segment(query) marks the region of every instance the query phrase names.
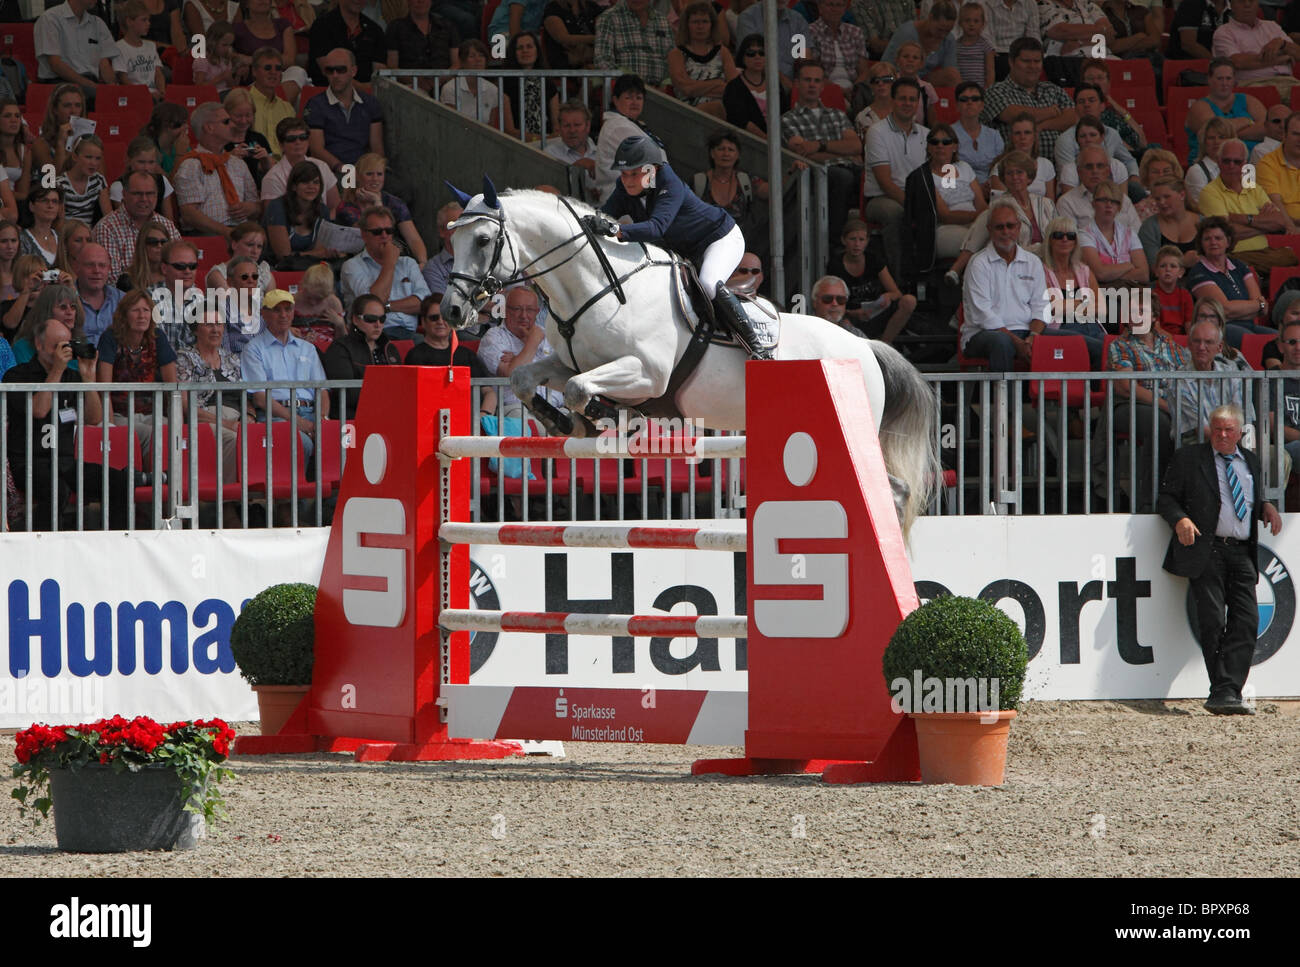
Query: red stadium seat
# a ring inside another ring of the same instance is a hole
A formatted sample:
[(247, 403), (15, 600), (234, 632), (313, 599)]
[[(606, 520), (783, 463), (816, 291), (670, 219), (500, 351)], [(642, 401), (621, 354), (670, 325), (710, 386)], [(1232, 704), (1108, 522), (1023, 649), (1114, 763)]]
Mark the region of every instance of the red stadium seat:
[(1275, 342), (1277, 337), (1272, 334), (1249, 333), (1243, 336), (1241, 347), (1242, 354), (1253, 369), (1259, 370), (1263, 369), (1262, 355), (1265, 348), (1270, 342)]
[(406, 356), (414, 346), (415, 340), (404, 339), (402, 340), (390, 340), (391, 344), (397, 349), (400, 359), (404, 360)]
[(96, 133), (106, 144), (111, 142), (128, 143), (139, 135), (140, 131), (149, 121), (149, 113), (140, 114), (132, 112), (96, 112), (90, 116), (96, 121)]
[(1110, 79), (1113, 87), (1137, 87), (1142, 88), (1149, 92), (1156, 90), (1156, 83), (1155, 74), (1151, 62), (1145, 59), (1136, 58), (1109, 62)]
[(1169, 96), (1172, 88), (1179, 85), (1181, 72), (1187, 70), (1204, 73), (1208, 71), (1209, 58), (1201, 59), (1166, 60), (1162, 68), (1162, 89), (1163, 101), (1167, 109), (1170, 103)]
[(277, 288), (290, 292), (292, 294), (296, 294), (300, 282), (306, 272), (295, 272), (277, 271), (272, 274)]
[(298, 114), (301, 115), (305, 109), (309, 101), (314, 97), (325, 92), (329, 88), (310, 85), (304, 87), (300, 93), (298, 108)]
[(1258, 99), (1265, 109), (1282, 103), (1281, 95), (1277, 88), (1267, 85), (1262, 85), (1238, 89), (1237, 93), (1245, 93)]
[(1162, 114), (1156, 109), (1136, 107), (1130, 110), (1134, 120), (1141, 126), (1149, 144), (1158, 144), (1167, 149), (1170, 144), (1169, 137)]
[(177, 59), (172, 74), (171, 83), (181, 85), (191, 85), (194, 83), (193, 76), (193, 59), (188, 56), (182, 56)]
[[(1033, 373), (1072, 372), (1088, 372), (1092, 368), (1087, 346), (1082, 336), (1045, 333), (1034, 339), (1031, 352), (1031, 365)], [(1081, 407), (1086, 403), (1096, 405), (1105, 399), (1101, 391), (1087, 391), (1087, 380), (1073, 380), (1065, 383), (1066, 405), (1070, 407)], [(1048, 381), (1042, 384), (1041, 396), (1044, 400), (1060, 402), (1062, 393), (1062, 381)], [(1028, 394), (1031, 401), (1037, 401), (1040, 393), (1038, 381), (1030, 381)]]
[(143, 114), (147, 120), (153, 109), (153, 99), (147, 87), (136, 85), (112, 85), (100, 85), (96, 88), (95, 111), (105, 113), (118, 113)]
[(944, 87), (936, 89), (937, 100), (933, 103), (931, 113), (933, 122), (939, 122), (953, 124), (958, 120), (959, 113), (955, 96), (955, 87)]
[(127, 142), (121, 141), (105, 141), (103, 151), (104, 158), (101, 171), (110, 185), (120, 177), (125, 172)]
[(177, 104), (191, 112), (201, 103), (220, 101), (220, 95), (215, 85), (190, 85), (172, 84), (167, 87), (164, 98), (167, 102)]
[(229, 255), (229, 247), (226, 239), (221, 236), (188, 236), (184, 239), (195, 246), (199, 265), (196, 274), (197, 279), (202, 280), (213, 266), (226, 260)]
[(1272, 269), (1269, 274), (1269, 302), (1275, 301), (1279, 292), (1286, 281), (1293, 278), (1300, 278), (1300, 266), (1289, 266), (1287, 267), (1277, 267)]
[(50, 96), (57, 85), (40, 83), (29, 83), (24, 106), (24, 114), (34, 115), (40, 118), (44, 115)]
[(34, 45), (34, 22), (0, 24), (0, 49), (25, 67), (29, 83), (37, 78), (38, 65)]

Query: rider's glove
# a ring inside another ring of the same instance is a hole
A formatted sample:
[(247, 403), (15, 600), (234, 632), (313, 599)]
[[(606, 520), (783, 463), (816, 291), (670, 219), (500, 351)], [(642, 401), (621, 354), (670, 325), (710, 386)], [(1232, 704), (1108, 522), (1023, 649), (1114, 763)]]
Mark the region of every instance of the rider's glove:
[(617, 236), (620, 226), (603, 215), (594, 214), (582, 216), (582, 223), (595, 234), (611, 237)]

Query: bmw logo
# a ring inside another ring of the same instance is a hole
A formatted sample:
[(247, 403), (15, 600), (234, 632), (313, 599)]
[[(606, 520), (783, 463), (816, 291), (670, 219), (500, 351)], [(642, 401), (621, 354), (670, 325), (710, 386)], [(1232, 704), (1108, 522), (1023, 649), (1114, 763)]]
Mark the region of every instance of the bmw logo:
[[(1277, 653), (1288, 638), (1296, 616), (1296, 589), (1288, 568), (1273, 551), (1261, 543), (1258, 547), (1257, 563), (1259, 574), (1256, 590), (1259, 623), (1255, 650), (1251, 665), (1259, 665)], [(1199, 645), (1200, 634), (1196, 616), (1194, 597), (1189, 588), (1186, 603), (1189, 625)]]
[[(471, 559), (470, 564), (470, 595), (473, 607), (479, 610), (500, 610), (499, 596), (488, 572)], [(472, 632), (470, 643), (470, 672), (471, 676), (482, 668), (492, 654), (498, 639), (499, 632)]]

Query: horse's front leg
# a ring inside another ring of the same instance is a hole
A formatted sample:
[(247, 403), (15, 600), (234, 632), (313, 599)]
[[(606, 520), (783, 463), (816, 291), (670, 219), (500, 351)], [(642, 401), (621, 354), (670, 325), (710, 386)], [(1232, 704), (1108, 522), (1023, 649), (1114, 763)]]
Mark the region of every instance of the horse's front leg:
[(668, 375), (658, 376), (649, 372), (641, 359), (629, 355), (609, 362), (587, 371), (574, 375), (564, 388), (565, 405), (575, 414), (583, 413), (593, 396), (602, 395), (618, 401), (636, 402), (659, 397), (666, 391)]
[(557, 425), (552, 415), (536, 407), (534, 399), (539, 387), (544, 385), (561, 392), (576, 372), (562, 364), (556, 355), (552, 355), (518, 368), (512, 373), (510, 379), (512, 391), (551, 435), (568, 435), (570, 428)]

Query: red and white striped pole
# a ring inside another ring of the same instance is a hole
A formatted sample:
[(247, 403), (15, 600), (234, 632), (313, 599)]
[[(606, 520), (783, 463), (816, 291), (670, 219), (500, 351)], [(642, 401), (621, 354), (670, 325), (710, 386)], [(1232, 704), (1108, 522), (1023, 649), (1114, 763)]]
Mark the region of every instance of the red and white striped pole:
[(715, 527), (677, 528), (649, 526), (628, 526), (597, 524), (515, 524), (447, 522), (439, 530), (439, 539), (452, 544), (482, 544), (545, 547), (631, 548), (642, 549), (687, 549), (741, 552), (746, 551), (746, 533), (744, 529), (728, 530)]
[(584, 614), (557, 612), (513, 612), (446, 609), (439, 614), (439, 624), (448, 631), (537, 633), (600, 636), (743, 638), (748, 636), (748, 625), (746, 617), (710, 616)]
[(540, 458), (563, 459), (668, 458), (725, 459), (745, 457), (745, 436), (660, 438), (655, 441), (655, 449), (630, 446), (629, 441), (612, 437), (580, 438), (556, 437), (444, 437), (439, 446), (440, 455), (447, 458)]

